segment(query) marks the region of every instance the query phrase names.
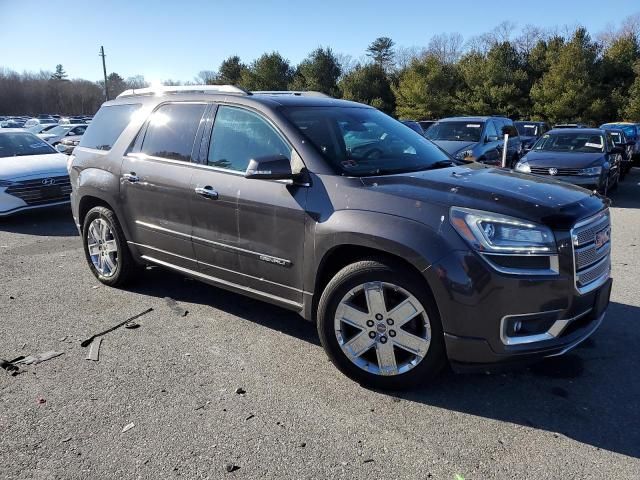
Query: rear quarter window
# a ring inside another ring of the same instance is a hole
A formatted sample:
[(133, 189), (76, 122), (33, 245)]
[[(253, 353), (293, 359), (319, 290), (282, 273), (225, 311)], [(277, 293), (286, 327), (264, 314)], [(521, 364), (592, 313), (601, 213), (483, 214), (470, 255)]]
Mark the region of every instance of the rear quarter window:
[(89, 148), (100, 150), (110, 150), (123, 131), (129, 123), (133, 114), (140, 108), (141, 104), (124, 104), (120, 105), (103, 106), (94, 117), (91, 123), (82, 137), (79, 146)]

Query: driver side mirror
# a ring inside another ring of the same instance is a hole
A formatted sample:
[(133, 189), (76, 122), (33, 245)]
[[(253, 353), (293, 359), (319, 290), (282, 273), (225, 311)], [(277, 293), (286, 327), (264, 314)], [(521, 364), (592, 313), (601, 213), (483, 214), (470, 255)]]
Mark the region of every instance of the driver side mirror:
[(251, 159), (245, 173), (245, 178), (252, 179), (263, 179), (280, 180), (293, 179), (293, 175), (290, 161), (287, 157), (280, 155), (275, 155), (273, 156), (268, 156)]
[(59, 153), (66, 153), (66, 147), (60, 143), (56, 145), (55, 148)]
[(485, 142), (485, 143), (489, 143), (493, 142), (498, 141), (498, 137), (494, 135), (490, 135), (486, 137)]

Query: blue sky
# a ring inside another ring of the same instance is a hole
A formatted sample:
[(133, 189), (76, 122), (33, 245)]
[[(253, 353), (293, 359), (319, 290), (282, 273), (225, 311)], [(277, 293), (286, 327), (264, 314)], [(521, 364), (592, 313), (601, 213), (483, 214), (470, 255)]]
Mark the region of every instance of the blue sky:
[(640, 12), (640, 3), (636, 0), (531, 0), (505, 2), (461, 0), (443, 1), (413, 0), (326, 0), (293, 2), (277, 0), (159, 1), (83, 0), (76, 2), (53, 0), (0, 0), (0, 66), (20, 71), (53, 70), (57, 63), (62, 63), (70, 77), (97, 80), (102, 74), (98, 52), (100, 44), (106, 47), (108, 72), (116, 71), (124, 77), (142, 73), (148, 80), (192, 80), (200, 70), (216, 70), (222, 59), (236, 53), (247, 63), (266, 51), (276, 50), (295, 64), (317, 46), (331, 46), (335, 52), (361, 57), (370, 42), (378, 36), (391, 36), (399, 46), (426, 46), (430, 37), (438, 33), (459, 32), (466, 38), (489, 31), (503, 20), (514, 21), (520, 28), (527, 23), (542, 27), (583, 25), (594, 35), (610, 24), (618, 25), (623, 17)]

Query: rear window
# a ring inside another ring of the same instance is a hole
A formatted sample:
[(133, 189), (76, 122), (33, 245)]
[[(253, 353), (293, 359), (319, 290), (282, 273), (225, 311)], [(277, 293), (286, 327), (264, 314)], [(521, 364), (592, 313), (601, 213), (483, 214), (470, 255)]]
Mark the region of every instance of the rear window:
[(134, 112), (140, 108), (141, 104), (122, 104), (102, 107), (95, 116), (91, 124), (87, 129), (80, 142), (79, 146), (89, 148), (101, 150), (110, 150), (120, 135), (129, 123)]

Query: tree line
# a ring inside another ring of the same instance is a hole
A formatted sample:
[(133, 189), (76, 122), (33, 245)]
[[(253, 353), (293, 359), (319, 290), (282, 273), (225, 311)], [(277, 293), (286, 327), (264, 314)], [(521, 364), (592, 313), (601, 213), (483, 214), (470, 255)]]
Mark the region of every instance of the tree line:
[[(203, 70), (190, 84), (233, 84), (249, 90), (315, 90), (337, 97), (368, 104), (400, 118), (415, 119), (435, 119), (452, 115), (499, 115), (556, 122), (576, 121), (594, 124), (616, 119), (640, 122), (640, 14), (624, 19), (619, 27), (613, 27), (593, 38), (585, 28), (543, 30), (529, 25), (515, 35), (515, 25), (505, 21), (490, 32), (465, 41), (460, 34), (443, 34), (432, 37), (426, 47), (398, 47), (391, 38), (381, 37), (374, 40), (360, 59), (335, 53), (330, 47), (318, 47), (295, 67), (278, 52), (266, 53), (248, 64), (236, 55), (226, 58), (216, 70)], [(44, 72), (19, 74), (9, 70), (0, 70), (0, 114), (55, 112), (70, 114), (95, 112), (104, 99), (104, 82), (92, 82), (80, 79), (69, 80), (62, 66), (58, 65), (54, 73)], [(106, 80), (111, 98), (127, 88), (139, 88), (149, 85), (141, 75), (124, 79), (113, 72)], [(165, 84), (180, 84), (168, 79)]]

